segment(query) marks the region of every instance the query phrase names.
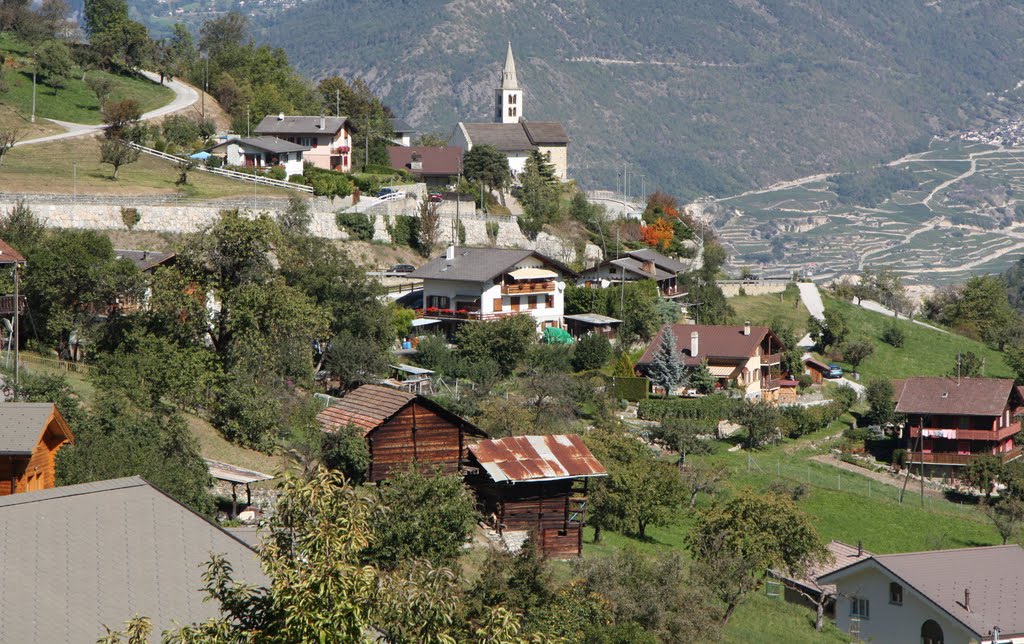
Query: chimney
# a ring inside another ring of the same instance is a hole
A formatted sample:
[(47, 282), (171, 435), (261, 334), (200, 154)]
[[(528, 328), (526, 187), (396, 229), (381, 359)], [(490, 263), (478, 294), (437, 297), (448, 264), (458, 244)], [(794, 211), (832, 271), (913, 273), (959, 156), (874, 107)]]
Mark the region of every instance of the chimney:
[(319, 129), (321, 130), (326, 130), (326, 126), (325, 117), (321, 115), (319, 123)]
[(446, 260), (450, 261), (454, 260), (455, 254), (455, 248), (454, 244), (447, 247), (445, 258)]
[(653, 275), (655, 272), (655, 266), (653, 261), (647, 260), (642, 263), (642, 268), (644, 272)]
[(971, 609), (970, 606), (970, 590), (965, 587), (964, 596), (964, 607), (969, 613)]
[(857, 557), (859, 558), (863, 556), (863, 548), (862, 541), (858, 539), (857, 550)]
[(691, 357), (696, 357), (699, 352), (699, 335), (697, 331), (693, 331), (691, 334), (690, 349)]
[(280, 121), (284, 120), (285, 116), (283, 112), (282, 112), (278, 114), (277, 119), (278, 120)]
[(745, 321), (744, 323), (743, 334), (745, 336), (749, 336), (751, 333), (751, 325), (750, 321)]

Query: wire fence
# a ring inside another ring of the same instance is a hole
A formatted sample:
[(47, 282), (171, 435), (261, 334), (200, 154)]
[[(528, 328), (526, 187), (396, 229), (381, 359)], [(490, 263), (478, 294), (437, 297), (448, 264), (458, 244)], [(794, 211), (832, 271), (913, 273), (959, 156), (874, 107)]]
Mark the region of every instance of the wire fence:
[[(816, 490), (842, 492), (862, 496), (870, 500), (900, 505), (900, 495), (903, 487), (905, 473), (898, 477), (891, 477), (891, 482), (883, 482), (872, 478), (867, 470), (862, 474), (812, 460), (794, 460), (748, 454), (746, 463), (735, 467), (737, 474), (751, 476), (770, 481), (782, 481), (792, 484), (800, 484)], [(920, 479), (912, 475), (903, 497), (902, 506), (922, 508), (932, 512), (953, 514), (961, 516), (969, 514), (978, 515), (977, 503), (952, 501), (937, 495), (938, 491), (926, 484), (925, 492), (922, 497)], [(879, 473), (887, 477), (891, 476), (883, 471)]]
[(20, 368), (29, 370), (40, 369), (39, 368), (57, 371), (64, 371), (86, 375), (88, 374), (91, 368), (89, 364), (33, 354), (24, 352), (19, 355)]

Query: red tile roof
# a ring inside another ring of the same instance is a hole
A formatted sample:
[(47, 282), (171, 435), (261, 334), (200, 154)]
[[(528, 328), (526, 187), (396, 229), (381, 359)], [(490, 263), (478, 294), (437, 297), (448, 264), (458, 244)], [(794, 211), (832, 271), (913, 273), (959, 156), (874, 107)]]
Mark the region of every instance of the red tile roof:
[[(752, 326), (750, 335), (744, 335), (744, 326), (674, 324), (672, 329), (676, 339), (676, 346), (685, 364), (689, 366), (699, 364), (703, 359), (742, 362), (755, 355), (755, 351), (767, 335), (771, 336), (775, 343), (781, 346), (781, 342), (768, 327)], [(660, 344), (662, 336), (668, 325), (664, 325), (638, 361), (638, 366), (650, 364)], [(695, 331), (698, 335), (698, 356), (691, 355), (691, 336)]]
[(607, 475), (605, 468), (592, 454), (578, 435), (544, 435), (540, 436), (518, 436), (492, 440), (484, 440), (468, 449), (494, 482), (519, 482), (602, 476)]
[[(390, 167), (407, 170), (415, 175), (442, 176), (454, 176), (460, 173), (463, 148), (455, 146), (438, 147), (424, 146), (389, 146), (387, 150)], [(412, 169), (412, 158), (414, 154), (418, 154), (422, 165), (421, 169)]]
[(414, 394), (382, 385), (368, 384), (360, 387), (347, 394), (336, 403), (319, 413), (317, 418), (323, 431), (334, 432), (350, 424), (369, 432), (388, 420), (416, 398)]
[(0, 239), (0, 265), (4, 264), (25, 263), (26, 260), (24, 256), (4, 241)]
[(898, 402), (896, 408), (897, 413), (978, 416), (1000, 416), (1012, 395), (1016, 401), (1018, 392), (1012, 380), (989, 378), (961, 378), (958, 383), (956, 378), (940, 377), (911, 377), (900, 383), (893, 383)]

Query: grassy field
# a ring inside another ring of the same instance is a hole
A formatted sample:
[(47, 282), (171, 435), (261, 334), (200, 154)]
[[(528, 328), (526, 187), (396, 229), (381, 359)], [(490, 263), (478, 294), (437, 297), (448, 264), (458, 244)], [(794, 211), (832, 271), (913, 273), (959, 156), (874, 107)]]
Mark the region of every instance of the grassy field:
[(780, 320), (786, 322), (792, 327), (798, 338), (803, 336), (807, 331), (807, 325), (809, 313), (803, 304), (796, 289), (791, 289), (784, 293), (758, 296), (742, 295), (730, 298), (728, 302), (736, 312), (738, 319), (745, 321), (749, 320), (755, 325), (768, 325), (775, 320)]
[(64, 131), (59, 126), (45, 119), (38, 119), (35, 123), (31, 123), (28, 116), (18, 113), (16, 109), (9, 105), (0, 104), (0, 129), (11, 130), (16, 130), (19, 135), (18, 140), (27, 140)]
[[(956, 334), (938, 332), (904, 320), (897, 320), (823, 295), (827, 307), (835, 307), (841, 310), (849, 322), (852, 337), (866, 337), (875, 345), (874, 353), (858, 367), (863, 381), (868, 381), (872, 378), (904, 378), (917, 375), (948, 375), (953, 372), (957, 352), (973, 352), (985, 361), (984, 375), (990, 377), (1013, 377), (1013, 372), (1006, 364), (1002, 354), (984, 344)], [(896, 348), (882, 342), (881, 335), (886, 326), (896, 323), (905, 333), (906, 341), (902, 347)], [(851, 365), (841, 363), (846, 369)]]
[[(37, 81), (36, 86), (36, 117), (96, 125), (101, 122), (99, 101), (83, 79), (82, 69), (72, 68), (63, 88), (55, 89)], [(0, 53), (9, 59), (8, 66), (5, 76), (9, 89), (0, 100), (23, 115), (30, 115), (32, 107), (32, 65), (29, 46), (8, 34), (0, 34)], [(119, 75), (97, 70), (90, 70), (85, 73), (85, 78), (107, 78), (113, 83), (112, 100), (131, 98), (138, 101), (144, 112), (157, 108), (170, 102), (174, 96), (173, 92), (140, 76)]]
[[(177, 167), (167, 161), (142, 154), (136, 163), (121, 167), (117, 181), (112, 180), (112, 166), (100, 164), (99, 143), (92, 137), (87, 136), (17, 147), (8, 153), (0, 170), (0, 183), (5, 191), (16, 192), (70, 194), (74, 191), (73, 163), (77, 163), (77, 194), (109, 195), (178, 194), (187, 198), (210, 199), (225, 197), (251, 197), (254, 193), (252, 184), (197, 171), (191, 173), (187, 186), (174, 185), (178, 177)], [(258, 196), (286, 197), (292, 192), (284, 189), (260, 186), (255, 189)]]

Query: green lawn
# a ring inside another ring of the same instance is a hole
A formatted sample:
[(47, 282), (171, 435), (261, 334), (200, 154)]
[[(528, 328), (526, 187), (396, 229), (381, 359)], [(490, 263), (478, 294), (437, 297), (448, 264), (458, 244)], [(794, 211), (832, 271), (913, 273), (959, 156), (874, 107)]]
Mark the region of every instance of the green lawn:
[[(63, 88), (55, 89), (40, 82), (36, 83), (36, 118), (48, 118), (79, 123), (98, 124), (102, 122), (98, 99), (82, 79), (82, 69), (72, 68)], [(0, 54), (10, 59), (4, 73), (9, 90), (0, 97), (0, 103), (11, 106), (20, 114), (28, 116), (32, 109), (32, 73), (33, 69), (28, 46), (14, 38), (11, 34), (0, 34)], [(109, 98), (116, 100), (131, 98), (139, 102), (144, 113), (170, 103), (174, 96), (173, 92), (140, 76), (119, 75), (97, 70), (88, 70), (86, 78), (102, 77), (110, 79), (115, 88)]]
[[(917, 375), (922, 376), (948, 375), (953, 372), (957, 353), (971, 351), (985, 361), (984, 376), (1013, 378), (1013, 372), (1007, 365), (1001, 353), (980, 342), (951, 333), (943, 333), (923, 327), (906, 320), (896, 320), (884, 315), (866, 310), (823, 294), (826, 307), (835, 307), (842, 311), (849, 323), (851, 338), (865, 337), (874, 343), (874, 353), (858, 367), (863, 381), (868, 381), (873, 378), (904, 378)], [(906, 340), (902, 347), (896, 348), (882, 342), (881, 335), (886, 326), (895, 323), (905, 332)], [(851, 366), (840, 362), (847, 370)]]
[(798, 291), (794, 288), (784, 293), (754, 296), (750, 295), (742, 295), (730, 298), (728, 302), (735, 311), (739, 321), (749, 321), (755, 325), (768, 325), (775, 320), (781, 320), (788, 323), (793, 329), (798, 338), (802, 337), (807, 331), (807, 325), (809, 313), (800, 299)]

